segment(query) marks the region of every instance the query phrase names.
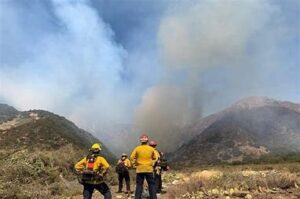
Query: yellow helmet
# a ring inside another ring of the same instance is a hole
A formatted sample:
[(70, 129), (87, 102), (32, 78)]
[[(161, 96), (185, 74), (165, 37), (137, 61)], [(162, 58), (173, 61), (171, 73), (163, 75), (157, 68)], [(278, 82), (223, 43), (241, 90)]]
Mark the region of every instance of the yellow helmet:
[(100, 150), (98, 151), (102, 150), (101, 145), (98, 143), (94, 143), (91, 148), (91, 150), (95, 151)]

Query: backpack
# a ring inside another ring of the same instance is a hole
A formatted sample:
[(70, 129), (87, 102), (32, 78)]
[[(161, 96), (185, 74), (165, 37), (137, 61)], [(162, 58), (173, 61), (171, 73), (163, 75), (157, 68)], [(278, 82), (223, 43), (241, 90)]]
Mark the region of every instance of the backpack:
[(85, 158), (87, 159), (87, 163), (86, 168), (83, 172), (80, 180), (80, 183), (85, 183), (91, 181), (93, 181), (95, 178), (96, 173), (95, 173), (93, 169), (94, 167), (95, 162), (97, 158), (97, 156), (93, 155), (89, 155)]
[(124, 162), (121, 162), (117, 164), (116, 169), (115, 169), (118, 174), (124, 173), (128, 171), (127, 167), (126, 167)]
[(164, 155), (160, 152), (159, 151), (160, 155), (159, 166), (163, 169), (161, 170), (167, 171), (168, 169), (168, 162)]
[(96, 161), (97, 156), (93, 155), (89, 155), (86, 157), (87, 161), (86, 169), (90, 171), (93, 171), (95, 161)]

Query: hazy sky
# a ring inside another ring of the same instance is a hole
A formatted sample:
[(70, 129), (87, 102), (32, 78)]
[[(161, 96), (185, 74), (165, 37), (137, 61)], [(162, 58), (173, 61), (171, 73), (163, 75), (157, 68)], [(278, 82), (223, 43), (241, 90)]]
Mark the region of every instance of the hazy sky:
[(185, 1), (137, 0), (0, 0), (0, 103), (7, 103), (20, 110), (37, 109), (45, 109), (66, 116), (81, 127), (91, 131), (102, 139), (107, 139), (110, 133), (102, 128), (121, 124), (134, 123), (138, 131), (148, 131), (150, 135), (163, 138), (171, 135), (177, 127), (182, 127), (203, 116), (222, 109), (243, 97), (258, 95), (267, 96), (282, 100), (300, 102), (300, 0), (244, 0), (240, 1), (228, 0), (189, 0)]

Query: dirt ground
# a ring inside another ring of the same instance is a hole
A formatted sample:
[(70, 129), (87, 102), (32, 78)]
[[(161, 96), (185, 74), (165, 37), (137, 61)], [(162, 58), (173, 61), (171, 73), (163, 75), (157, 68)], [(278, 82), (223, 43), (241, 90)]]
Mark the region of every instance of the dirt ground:
[[(199, 168), (187, 170), (168, 171), (163, 174), (163, 186), (166, 193), (158, 195), (157, 199), (172, 199), (176, 198), (189, 199), (260, 199), (300, 199), (300, 163), (294, 163), (292, 164), (258, 165), (251, 165), (235, 166), (200, 169)], [(123, 194), (116, 193), (118, 188), (116, 182), (115, 185), (111, 185), (110, 187), (113, 199), (119, 199), (134, 198), (134, 194), (128, 197), (125, 193)], [(95, 191), (93, 199), (100, 199), (104, 197), (100, 193)], [(68, 199), (83, 199), (82, 195), (76, 195)], [(134, 190), (135, 186), (135, 179), (133, 178), (131, 182), (131, 189)]]
[[(294, 189), (284, 190), (274, 190), (267, 193), (261, 193), (257, 192), (255, 193), (251, 193), (253, 199), (300, 199), (300, 189), (292, 188)], [(124, 192), (123, 194), (117, 193), (116, 194), (117, 188), (117, 186), (111, 186), (112, 196), (113, 199), (125, 199), (134, 198), (134, 192), (129, 198)], [(230, 196), (226, 198), (227, 197), (221, 196), (204, 196), (203, 199), (237, 199), (246, 198), (244, 197), (240, 197)], [(158, 199), (173, 199), (167, 194), (169, 193), (165, 193), (157, 196)], [(93, 195), (93, 199), (103, 199), (103, 196), (97, 191), (95, 191)], [(83, 199), (82, 195), (77, 195), (79, 196), (74, 196), (69, 199)], [(165, 188), (166, 192), (168, 191), (168, 188)], [(168, 185), (171, 187), (174, 185)]]
[[(127, 194), (123, 193), (119, 194), (121, 193), (116, 193), (118, 188), (117, 186), (110, 186), (110, 187), (112, 194), (112, 198), (115, 199), (119, 199), (134, 198), (134, 193), (130, 194), (132, 195), (128, 197)], [(97, 191), (95, 191), (93, 195), (93, 199), (103, 199), (103, 196)], [(156, 198), (161, 199), (168, 199), (169, 197), (168, 198), (167, 194), (161, 194)], [(79, 196), (74, 196), (69, 199), (81, 199), (84, 197), (81, 195), (77, 195)], [(133, 185), (132, 186), (133, 188)]]

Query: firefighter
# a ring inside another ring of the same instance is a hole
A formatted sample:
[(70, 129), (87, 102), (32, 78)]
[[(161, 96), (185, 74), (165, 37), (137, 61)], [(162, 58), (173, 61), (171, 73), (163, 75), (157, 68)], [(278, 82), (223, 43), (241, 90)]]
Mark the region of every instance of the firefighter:
[(133, 151), (130, 157), (131, 161), (135, 165), (136, 169), (136, 184), (135, 199), (141, 199), (143, 190), (143, 184), (145, 179), (146, 179), (148, 186), (149, 193), (150, 199), (157, 199), (155, 187), (155, 182), (153, 172), (153, 167), (155, 163), (158, 159), (157, 155), (154, 149), (150, 146), (148, 144), (149, 139), (147, 135), (142, 135), (140, 138), (141, 145), (136, 147)]
[(94, 143), (90, 149), (90, 154), (86, 157), (85, 157), (77, 163), (76, 162), (75, 168), (76, 172), (81, 175), (80, 176), (80, 182), (83, 186), (84, 187), (83, 194), (83, 199), (91, 199), (94, 189), (98, 190), (104, 197), (106, 199), (111, 199), (111, 193), (109, 188), (107, 184), (105, 183), (103, 178), (106, 174), (109, 168), (109, 165), (105, 158), (100, 155), (101, 147), (101, 145), (97, 143)]
[(119, 187), (117, 194), (118, 193), (122, 193), (123, 183), (123, 179), (125, 179), (126, 185), (126, 191), (125, 193), (129, 195), (131, 193), (130, 188), (130, 181), (129, 168), (131, 168), (131, 163), (129, 159), (128, 158), (127, 154), (124, 153), (118, 161), (116, 168), (116, 171), (118, 175)]
[(156, 193), (161, 193), (162, 189), (162, 168), (163, 170), (161, 163), (162, 157), (162, 153), (155, 147), (157, 147), (157, 143), (153, 140), (152, 139), (149, 143), (149, 146), (153, 147), (158, 157), (158, 160), (155, 162), (154, 167), (154, 175), (155, 181)]

